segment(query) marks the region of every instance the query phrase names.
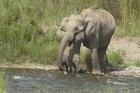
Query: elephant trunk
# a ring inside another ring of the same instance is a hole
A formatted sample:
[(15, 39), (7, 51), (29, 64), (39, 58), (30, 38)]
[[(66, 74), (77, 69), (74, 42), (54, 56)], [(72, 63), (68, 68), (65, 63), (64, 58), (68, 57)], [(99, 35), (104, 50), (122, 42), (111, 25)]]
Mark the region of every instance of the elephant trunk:
[(63, 70), (62, 60), (63, 54), (67, 44), (68, 44), (69, 40), (69, 36), (64, 36), (63, 40), (61, 42), (58, 54), (58, 66), (59, 70), (63, 71), (61, 70)]

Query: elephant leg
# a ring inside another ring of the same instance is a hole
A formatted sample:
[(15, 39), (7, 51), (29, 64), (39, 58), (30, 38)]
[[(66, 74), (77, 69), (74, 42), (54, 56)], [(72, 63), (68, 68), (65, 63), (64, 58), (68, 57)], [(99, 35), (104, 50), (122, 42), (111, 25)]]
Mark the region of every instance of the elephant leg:
[(68, 72), (68, 65), (66, 65), (66, 72)]
[(112, 65), (109, 63), (106, 52), (105, 50), (105, 63), (106, 65), (105, 70), (108, 71), (112, 69)]
[(105, 54), (104, 50), (101, 48), (98, 50), (99, 61), (100, 67), (102, 72), (104, 72), (105, 60), (104, 56)]
[(65, 76), (68, 72), (68, 64), (66, 63), (64, 64), (63, 64), (65, 69), (64, 72)]
[(92, 74), (101, 74), (101, 71), (98, 57), (98, 49), (96, 48), (94, 48), (91, 53), (92, 63)]
[(78, 72), (80, 59), (79, 54), (74, 54), (73, 57), (73, 62), (75, 73), (77, 73)]
[(68, 59), (68, 69), (69, 67), (68, 71), (69, 73), (76, 72), (74, 73), (78, 72), (77, 69), (79, 64), (80, 58), (79, 59), (79, 54), (75, 54), (73, 50), (74, 49), (70, 49)]
[(100, 48), (98, 51), (99, 55), (99, 60), (100, 66), (102, 71), (104, 72), (111, 67), (110, 66), (110, 65), (107, 58), (106, 51), (107, 47), (102, 47), (104, 48)]
[(73, 55), (73, 51), (74, 50), (70, 49), (68, 59), (68, 72), (71, 73), (72, 73), (72, 69), (73, 63), (72, 64)]
[[(87, 68), (87, 73), (88, 73), (92, 72), (92, 61), (91, 56), (87, 56), (88, 61), (87, 59), (86, 61), (88, 62), (86, 62)], [(91, 53), (90, 52), (90, 54), (91, 54)]]

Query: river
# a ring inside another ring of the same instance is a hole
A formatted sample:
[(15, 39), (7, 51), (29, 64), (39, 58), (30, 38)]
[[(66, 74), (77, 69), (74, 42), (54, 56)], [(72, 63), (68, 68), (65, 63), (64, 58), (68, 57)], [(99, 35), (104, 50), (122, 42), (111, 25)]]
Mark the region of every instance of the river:
[(6, 89), (6, 93), (97, 93), (95, 92), (102, 93), (127, 93), (125, 92), (132, 93), (140, 93), (140, 78), (117, 77), (108, 75), (100, 76), (90, 75), (86, 74), (72, 75), (65, 75), (61, 72), (55, 71), (34, 70), (24, 69), (8, 69), (6, 70), (5, 71)]

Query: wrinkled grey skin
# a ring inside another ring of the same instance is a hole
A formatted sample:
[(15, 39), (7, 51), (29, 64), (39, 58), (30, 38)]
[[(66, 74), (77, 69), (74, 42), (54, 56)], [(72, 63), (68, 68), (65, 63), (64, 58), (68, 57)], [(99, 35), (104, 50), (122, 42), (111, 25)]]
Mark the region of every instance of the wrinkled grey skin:
[[(60, 46), (58, 57), (58, 66), (60, 70), (63, 69), (62, 64), (61, 66), (62, 56), (65, 48), (68, 43), (72, 42), (72, 44), (75, 44), (79, 42), (82, 42), (84, 46), (90, 49), (91, 51), (91, 59), (92, 59), (90, 72), (93, 74), (101, 74), (101, 70), (106, 70), (106, 69), (109, 65), (108, 61), (107, 60), (106, 54), (106, 50), (110, 42), (110, 41), (115, 29), (115, 21), (112, 15), (106, 11), (104, 10), (97, 9), (91, 8), (87, 8), (89, 9), (85, 9), (79, 14), (81, 15), (71, 15), (71, 16), (67, 18), (67, 22), (65, 21), (66, 23), (62, 30), (63, 30), (67, 33), (66, 34), (63, 39)], [(80, 45), (76, 47), (77, 48), (75, 50), (73, 49), (74, 52), (77, 49), (80, 48)]]
[[(72, 44), (70, 48), (68, 59), (68, 65), (69, 69), (68, 72), (72, 73), (73, 72), (77, 73), (79, 68), (80, 55), (79, 57), (80, 53), (80, 50), (81, 42), (77, 42), (76, 44), (75, 42), (73, 43)], [(74, 71), (73, 69), (74, 67)]]
[[(63, 57), (62, 57), (62, 64), (64, 67), (65, 70), (64, 70), (64, 74), (67, 74), (71, 70), (71, 72), (74, 72), (77, 73), (79, 68), (78, 67), (79, 67), (79, 61), (80, 61), (80, 57), (79, 57), (79, 54), (72, 52), (73, 50), (71, 50), (67, 48), (67, 49), (64, 50)], [(73, 45), (70, 46), (73, 47)], [(70, 64), (71, 66), (69, 66)], [(71, 59), (73, 59), (71, 60)], [(79, 52), (80, 53), (80, 52)], [(70, 55), (71, 55), (71, 56)], [(70, 56), (70, 57), (69, 56)], [(69, 59), (70, 59), (70, 60)], [(69, 61), (68, 60), (69, 60)]]

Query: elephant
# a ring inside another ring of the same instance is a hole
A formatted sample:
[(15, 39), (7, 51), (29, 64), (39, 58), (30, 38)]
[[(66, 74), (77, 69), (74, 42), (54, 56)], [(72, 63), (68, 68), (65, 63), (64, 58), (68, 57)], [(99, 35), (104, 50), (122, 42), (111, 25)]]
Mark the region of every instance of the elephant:
[[(74, 48), (66, 48), (64, 51), (62, 59), (62, 65), (64, 66), (65, 70), (64, 69), (64, 74), (68, 74), (66, 73), (71, 72), (69, 73), (73, 72), (78, 73), (78, 68), (79, 70), (78, 66), (79, 68), (79, 63), (80, 59), (79, 54), (78, 54), (74, 52), (72, 51), (74, 50), (70, 50)], [(78, 46), (80, 46), (76, 44), (72, 44), (71, 47), (75, 47), (73, 45)], [(76, 49), (77, 48), (75, 48), (75, 49)], [(80, 54), (80, 51), (79, 52)], [(68, 62), (68, 60), (69, 60), (69, 61)]]
[[(72, 15), (63, 20), (65, 24), (63, 26), (62, 24), (61, 30), (65, 32), (65, 34), (60, 45), (60, 46), (58, 54), (58, 66), (60, 70), (63, 70), (62, 61), (62, 56), (65, 48), (68, 43), (70, 47), (70, 45), (75, 44), (72, 46), (77, 46), (70, 49), (75, 52), (78, 52), (75, 50), (79, 50), (81, 46), (81, 44), (82, 42), (84, 46), (91, 50), (91, 66), (90, 73), (93, 74), (100, 74), (106, 70), (106, 68), (110, 67), (110, 65), (108, 62), (106, 55), (106, 51), (116, 27), (115, 24), (115, 20), (113, 16), (108, 12), (106, 10), (93, 8), (88, 8), (83, 10), (82, 10), (80, 14), (78, 15)], [(76, 53), (79, 54), (81, 53)], [(77, 44), (78, 43), (80, 44)], [(78, 45), (75, 45), (76, 44)]]
[[(60, 70), (64, 70), (64, 64), (62, 62), (62, 58), (64, 54), (63, 54), (65, 49), (67, 46), (67, 44), (69, 48), (70, 46), (70, 53), (69, 51), (68, 61), (69, 59), (68, 64), (70, 69), (70, 73), (72, 70), (72, 65), (74, 68), (78, 68), (79, 61), (78, 63), (79, 59), (81, 58), (79, 57), (80, 51), (81, 42), (75, 42), (74, 40), (82, 39), (80, 40), (79, 41), (83, 41), (82, 40), (83, 39), (79, 37), (85, 34), (82, 32), (77, 35), (75, 34), (77, 33), (72, 33), (72, 34), (71, 36), (71, 32), (70, 32), (66, 30), (67, 24), (69, 20), (69, 17), (65, 17), (65, 19), (64, 17), (61, 23), (61, 31), (64, 31), (65, 33), (65, 34), (60, 45), (58, 57), (57, 60), (58, 58), (58, 66)], [(72, 62), (74, 61), (74, 60), (78, 62)], [(71, 15), (74, 16), (76, 15)], [(78, 64), (75, 64), (76, 63)], [(77, 73), (77, 70), (76, 71)]]

